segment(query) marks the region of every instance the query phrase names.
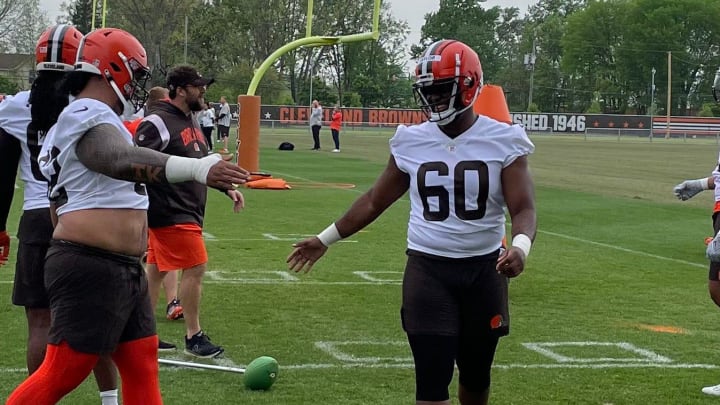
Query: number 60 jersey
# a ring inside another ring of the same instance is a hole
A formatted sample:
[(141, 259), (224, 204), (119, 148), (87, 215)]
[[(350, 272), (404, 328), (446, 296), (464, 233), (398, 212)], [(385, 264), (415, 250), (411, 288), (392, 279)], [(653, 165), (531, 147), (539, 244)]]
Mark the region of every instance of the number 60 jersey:
[(478, 116), (476, 122), (465, 132), (453, 139), (444, 134), (436, 124), (430, 122), (408, 127), (400, 125), (390, 141), (390, 149), (399, 169), (410, 176), (410, 191), (411, 209), (407, 236), (408, 248), (426, 253), (445, 257), (458, 258), (484, 255), (497, 250), (501, 245), (505, 232), (504, 196), (502, 192), (501, 171), (521, 156), (528, 155), (534, 151), (534, 146), (522, 127), (499, 122), (484, 116)]

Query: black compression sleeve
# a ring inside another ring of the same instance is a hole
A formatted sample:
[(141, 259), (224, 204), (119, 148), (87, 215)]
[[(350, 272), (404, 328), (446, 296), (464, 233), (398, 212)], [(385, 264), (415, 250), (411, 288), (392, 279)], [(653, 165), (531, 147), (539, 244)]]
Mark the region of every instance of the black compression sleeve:
[(14, 194), (15, 183), (21, 151), (20, 143), (18, 139), (12, 136), (0, 127), (0, 231), (5, 231), (7, 228), (7, 221)]

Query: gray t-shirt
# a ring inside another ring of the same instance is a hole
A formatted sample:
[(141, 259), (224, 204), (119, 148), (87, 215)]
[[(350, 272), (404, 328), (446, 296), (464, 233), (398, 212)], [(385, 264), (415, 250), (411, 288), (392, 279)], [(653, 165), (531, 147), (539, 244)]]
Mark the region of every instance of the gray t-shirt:
[(219, 126), (220, 125), (229, 127), (231, 118), (229, 104), (225, 103), (226, 104), (221, 104), (221, 109), (220, 107), (219, 115), (225, 114), (224, 118), (219, 118), (217, 122)]
[(310, 127), (311, 126), (321, 126), (322, 124), (322, 107), (318, 106), (320, 107), (312, 108), (311, 109), (311, 114), (309, 120)]

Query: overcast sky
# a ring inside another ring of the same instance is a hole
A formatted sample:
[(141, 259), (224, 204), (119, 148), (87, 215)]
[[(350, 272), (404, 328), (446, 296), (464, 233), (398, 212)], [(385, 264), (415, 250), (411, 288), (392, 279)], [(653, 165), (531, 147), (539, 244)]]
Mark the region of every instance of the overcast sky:
[[(438, 10), (440, 0), (383, 0), (390, 3), (393, 15), (398, 19), (408, 21), (411, 31), (408, 40), (408, 44), (418, 43), (420, 36), (420, 30), (424, 22), (424, 17), (426, 13), (432, 12)], [(484, 7), (489, 8), (494, 6), (507, 7), (519, 7), (521, 16), (526, 12), (529, 5), (537, 3), (537, 0), (487, 0)], [(51, 22), (54, 22), (56, 17), (60, 12), (59, 5), (64, 0), (40, 0), (41, 7), (47, 12)]]
[[(391, 4), (392, 11), (396, 18), (404, 20), (408, 22), (412, 30), (409, 40), (410, 43), (415, 43), (419, 41), (420, 29), (424, 22), (424, 14), (437, 10), (439, 6), (439, 0), (384, 0)], [(529, 4), (534, 4), (538, 0), (488, 0), (485, 5), (486, 8), (494, 6), (507, 7), (515, 6), (519, 8), (522, 14), (526, 11)], [(40, 0), (40, 6), (47, 12), (51, 22), (55, 22), (55, 18), (60, 12), (60, 4), (63, 0)]]

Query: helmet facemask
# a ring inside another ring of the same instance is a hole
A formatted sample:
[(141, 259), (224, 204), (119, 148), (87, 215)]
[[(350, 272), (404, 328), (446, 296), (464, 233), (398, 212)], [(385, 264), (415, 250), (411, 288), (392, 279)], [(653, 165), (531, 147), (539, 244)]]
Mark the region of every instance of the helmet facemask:
[(147, 99), (149, 94), (146, 88), (146, 85), (151, 76), (150, 69), (137, 62), (134, 58), (128, 59), (122, 52), (118, 52), (118, 56), (124, 65), (123, 67), (117, 66), (114, 62), (109, 65), (118, 73), (124, 70), (129, 73), (129, 78), (120, 89), (118, 81), (114, 80), (112, 72), (105, 71), (106, 78), (123, 105), (123, 112), (122, 114), (125, 119), (129, 119), (143, 107)]
[(473, 105), (482, 85), (475, 87), (475, 93), (470, 101), (466, 106), (463, 102), (466, 98), (465, 92), (472, 90), (474, 84), (472, 77), (466, 76), (461, 76), (460, 67), (461, 62), (459, 54), (455, 54), (455, 73), (454, 77), (445, 79), (435, 80), (433, 74), (429, 73), (419, 76), (413, 86), (413, 90), (417, 104), (418, 103), (430, 122), (434, 122), (441, 126), (450, 124), (455, 118)]

